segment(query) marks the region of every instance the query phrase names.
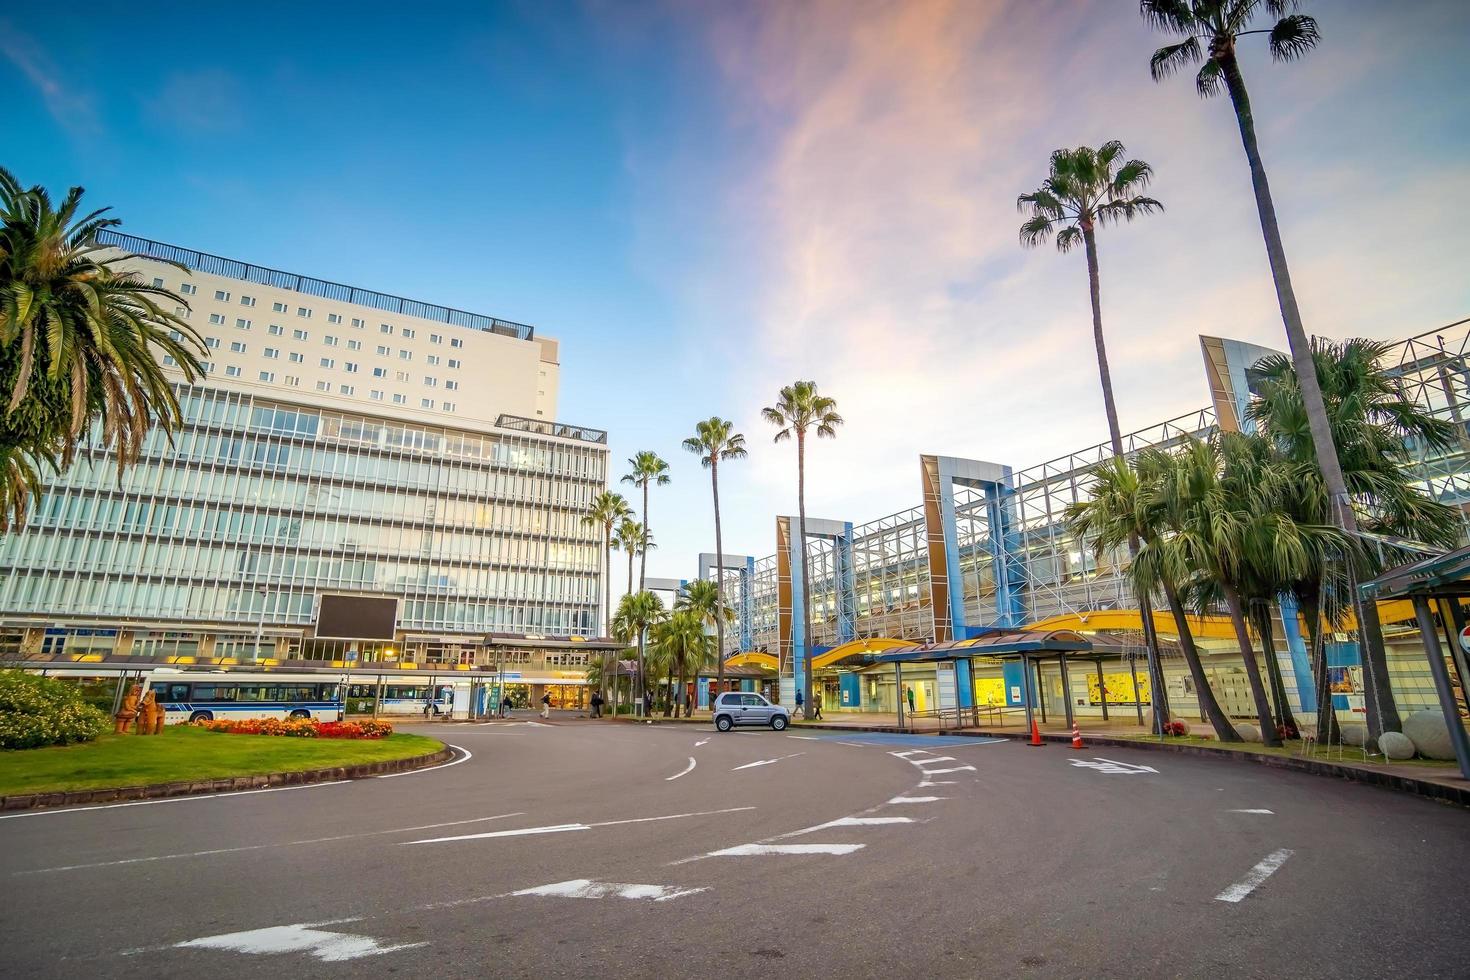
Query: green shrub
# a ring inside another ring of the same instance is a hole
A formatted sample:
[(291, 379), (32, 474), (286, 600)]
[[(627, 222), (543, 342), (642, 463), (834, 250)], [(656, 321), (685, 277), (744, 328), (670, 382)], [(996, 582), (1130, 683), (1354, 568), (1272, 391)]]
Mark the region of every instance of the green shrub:
[(0, 749), (21, 749), (93, 740), (111, 729), (111, 722), (105, 713), (87, 703), (74, 684), (12, 670), (0, 671)]

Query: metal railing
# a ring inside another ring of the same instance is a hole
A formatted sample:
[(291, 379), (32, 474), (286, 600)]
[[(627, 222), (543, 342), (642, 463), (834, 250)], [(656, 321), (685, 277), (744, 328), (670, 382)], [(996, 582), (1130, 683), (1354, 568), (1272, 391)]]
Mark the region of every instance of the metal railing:
[(606, 431), (592, 428), (534, 419), (501, 413), (496, 420), (497, 427), (539, 434), (573, 439), (600, 444), (606, 444), (608, 435)]
[(98, 244), (120, 248), (139, 256), (176, 263), (193, 270), (300, 293), (526, 340), (534, 339), (534, 330), (532, 326), (324, 280), (298, 275), (104, 229), (97, 234)]

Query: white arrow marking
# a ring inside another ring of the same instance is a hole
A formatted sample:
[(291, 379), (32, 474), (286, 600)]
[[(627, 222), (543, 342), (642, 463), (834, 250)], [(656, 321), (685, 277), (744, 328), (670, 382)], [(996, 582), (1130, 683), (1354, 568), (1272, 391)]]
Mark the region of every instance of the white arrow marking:
[(735, 771), (773, 764), (788, 758), (794, 757), (803, 753), (794, 753), (789, 755), (784, 756), (773, 759), (761, 760), (735, 767), (730, 771)]
[(705, 744), (709, 741), (709, 738), (705, 738), (694, 743), (695, 747), (699, 747)]
[(669, 777), (666, 777), (666, 781), (671, 781), (680, 777), (693, 770), (696, 766), (696, 761), (694, 757), (689, 757), (687, 767), (679, 773)]
[(586, 879), (578, 879), (511, 892), (514, 897), (530, 896), (545, 897), (583, 898), (593, 899), (608, 897), (661, 902), (709, 890), (703, 887), (682, 889), (672, 886), (597, 882)]
[(1273, 811), (1269, 809), (1233, 809), (1226, 812), (1249, 814), (1253, 814), (1274, 815)]
[(308, 924), (295, 924), (206, 937), (175, 944), (175, 948), (207, 948), (250, 954), (275, 954), (293, 952), (305, 952), (325, 962), (337, 962), (424, 946), (424, 942), (388, 945), (381, 945), (371, 937), (329, 932), (313, 928)]
[(844, 817), (822, 824), (782, 835), (783, 839), (838, 827), (869, 826), (900, 824), (911, 824), (917, 822), (909, 817)]
[(865, 844), (748, 844), (708, 853), (708, 857), (764, 856), (773, 855), (810, 855), (814, 854), (837, 855), (846, 855), (863, 848)]
[(890, 799), (886, 804), (903, 804), (924, 803), (942, 800), (947, 798), (932, 796), (904, 796), (900, 795)]
[(1119, 762), (1098, 757), (1093, 757), (1097, 760), (1141, 772), (1148, 772), (1157, 774), (1158, 770), (1148, 766), (1144, 766)]
[(976, 771), (974, 766), (964, 765), (958, 767), (924, 770), (926, 776), (933, 775), (937, 775), (965, 771)]
[(1243, 880), (1229, 887), (1216, 896), (1216, 900), (1237, 904), (1251, 893), (1284, 864), (1294, 851), (1290, 849), (1280, 849), (1273, 852), (1252, 868)]

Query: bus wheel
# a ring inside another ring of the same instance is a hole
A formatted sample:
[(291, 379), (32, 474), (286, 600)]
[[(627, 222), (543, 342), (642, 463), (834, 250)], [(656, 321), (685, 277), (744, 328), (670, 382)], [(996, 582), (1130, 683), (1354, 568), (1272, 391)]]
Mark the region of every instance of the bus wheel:
[(192, 723), (203, 721), (212, 721), (213, 717), (212, 713), (208, 711), (194, 711), (189, 718), (189, 722)]
[(290, 711), (289, 719), (300, 720), (309, 719), (311, 716), (309, 711), (301, 709)]

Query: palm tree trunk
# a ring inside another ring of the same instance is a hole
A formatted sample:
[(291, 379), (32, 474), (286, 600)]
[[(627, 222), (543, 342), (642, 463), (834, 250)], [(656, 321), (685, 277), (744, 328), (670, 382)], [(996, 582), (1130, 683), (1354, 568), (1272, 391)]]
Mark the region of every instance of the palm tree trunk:
[[(688, 696), (687, 671), (687, 662), (685, 657), (681, 656), (679, 661), (678, 682), (678, 697), (683, 706), (683, 717), (690, 717), (690, 706)], [(676, 706), (675, 717), (680, 717)]]
[[(1324, 479), (1334, 522), (1350, 536), (1357, 536), (1358, 528), (1328, 419), (1310, 343), (1307, 338), (1296, 301), (1271, 194), (1256, 136), (1249, 97), (1234, 51), (1226, 51), (1219, 60), (1235, 110), (1245, 153), (1249, 164), (1261, 227), (1293, 364), (1301, 390), (1318, 464)], [(1358, 618), (1361, 651), (1365, 668), (1367, 722), (1370, 738), (1375, 738), (1385, 730), (1399, 730), (1401, 723), (1391, 687), (1376, 608), (1362, 601), (1354, 588), (1352, 599)]]
[(648, 513), (649, 498), (648, 493), (648, 484), (646, 479), (642, 487), (643, 493), (643, 528), (645, 543), (640, 553), (639, 591), (644, 591), (646, 580), (646, 555), (648, 548), (646, 543), (651, 532), (651, 526)]
[(1282, 744), (1276, 733), (1274, 720), (1254, 648), (1250, 638), (1239, 593), (1233, 584), (1220, 583), (1245, 666), (1261, 730), (1263, 744), (1269, 747), (1278, 747)]
[(1276, 650), (1270, 602), (1263, 601), (1257, 604), (1255, 615), (1258, 632), (1262, 638), (1263, 656), (1265, 657), (1272, 698), (1275, 704), (1277, 725), (1286, 732), (1288, 737), (1295, 737), (1300, 731), (1290, 706)]
[[(611, 558), (611, 522), (605, 522), (605, 558), (604, 563), (605, 607), (605, 638), (611, 638), (613, 613), (611, 602), (610, 562)], [(600, 686), (601, 695), (605, 703), (608, 699), (609, 689), (608, 664), (608, 651), (603, 652), (603, 668)]]
[(803, 719), (807, 718), (811, 699), (812, 644), (811, 635), (811, 608), (810, 597), (812, 586), (810, 579), (806, 543), (806, 516), (804, 496), (804, 431), (797, 430), (798, 461), (798, 505), (799, 517), (798, 546), (803, 582), (802, 596), (803, 650), (803, 681), (801, 690)]
[(1181, 602), (1173, 583), (1165, 582), (1163, 586), (1167, 603), (1175, 622), (1182, 651), (1195, 685), (1197, 698), (1206, 720), (1214, 729), (1218, 739), (1223, 742), (1239, 742), (1243, 741), (1219, 703), (1211, 688)]
[(1326, 660), (1320, 608), (1320, 590), (1298, 589), (1296, 594), (1307, 628), (1317, 701), (1317, 740), (1319, 745), (1327, 745), (1340, 740), (1341, 734), (1332, 700), (1332, 695)]
[[(724, 575), (721, 520), (718, 487), (718, 455), (711, 453), (711, 469), (716, 545), (716, 574), (717, 592), (716, 625), (717, 642), (716, 655), (717, 680), (716, 693), (723, 691), (724, 679), (724, 639), (725, 635), (723, 586)], [(698, 673), (696, 669), (696, 686), (698, 683)]]

